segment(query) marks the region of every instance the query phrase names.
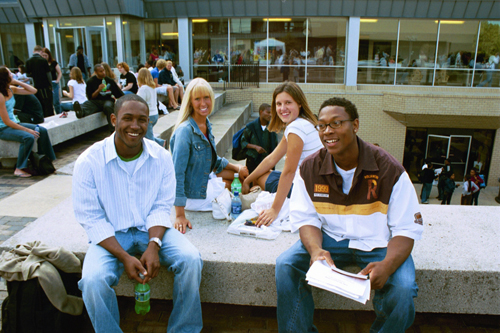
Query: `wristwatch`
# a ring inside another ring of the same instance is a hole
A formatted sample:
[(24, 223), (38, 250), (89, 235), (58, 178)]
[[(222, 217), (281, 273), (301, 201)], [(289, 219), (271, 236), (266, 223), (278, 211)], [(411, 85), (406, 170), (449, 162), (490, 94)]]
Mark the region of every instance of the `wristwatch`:
[(153, 237), (148, 241), (151, 242), (155, 242), (159, 247), (160, 249), (162, 246), (162, 241), (157, 237)]

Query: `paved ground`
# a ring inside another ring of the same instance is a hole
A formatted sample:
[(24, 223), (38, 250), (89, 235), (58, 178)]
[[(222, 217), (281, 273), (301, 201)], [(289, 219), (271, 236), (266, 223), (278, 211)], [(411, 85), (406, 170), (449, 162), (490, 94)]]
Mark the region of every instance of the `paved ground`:
[[(203, 303), (204, 332), (216, 333), (227, 332), (250, 332), (254, 333), (277, 332), (276, 309), (272, 308)], [(418, 313), (414, 324), (408, 332), (424, 333), (445, 332), (465, 332), (500, 333), (500, 316), (433, 314)], [(151, 312), (145, 316), (136, 315), (134, 311), (134, 299), (125, 297), (119, 297), (122, 329), (126, 332), (165, 332), (172, 307), (172, 301), (152, 300)], [(368, 332), (370, 325), (374, 318), (373, 311), (346, 311), (316, 310), (315, 315), (315, 321), (320, 332)], [(57, 169), (75, 161), (79, 154), (94, 142), (99, 140), (109, 135), (106, 129), (91, 132), (83, 136), (58, 145), (54, 147), (58, 159), (54, 163)], [(12, 169), (0, 169), (0, 200), (15, 194), (45, 178), (40, 176), (25, 179), (14, 177)], [(0, 241), (5, 240), (36, 219), (32, 217), (12, 216), (5, 216), (0, 211)], [(498, 205), (493, 199), (498, 193), (498, 186), (482, 191), (480, 198), (480, 205)], [(6, 297), (5, 285), (0, 282), (0, 302)], [(435, 186), (431, 195), (431, 204), (439, 204), (438, 200), (433, 198), (438, 194)], [(452, 204), (458, 204), (460, 196), (460, 187), (453, 197)], [(282, 169), (284, 162), (280, 161), (277, 170)], [(420, 194), (420, 185), (416, 185), (416, 190)], [(226, 152), (226, 156), (230, 157), (230, 152)]]

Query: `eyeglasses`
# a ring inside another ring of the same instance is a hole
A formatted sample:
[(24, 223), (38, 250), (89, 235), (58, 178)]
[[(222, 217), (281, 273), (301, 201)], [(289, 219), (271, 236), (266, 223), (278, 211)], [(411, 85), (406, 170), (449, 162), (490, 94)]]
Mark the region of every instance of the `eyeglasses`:
[(336, 120), (326, 124), (319, 124), (315, 125), (316, 130), (320, 132), (324, 132), (329, 125), (332, 129), (340, 128), (344, 122), (349, 121), (353, 121), (353, 119), (348, 119), (346, 120)]

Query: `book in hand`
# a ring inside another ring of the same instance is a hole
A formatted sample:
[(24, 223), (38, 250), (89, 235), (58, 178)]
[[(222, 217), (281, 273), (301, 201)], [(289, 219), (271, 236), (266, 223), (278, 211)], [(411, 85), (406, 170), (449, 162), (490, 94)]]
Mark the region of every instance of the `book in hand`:
[(370, 281), (367, 275), (354, 274), (349, 272), (344, 271), (335, 267), (330, 267), (325, 260), (315, 261), (306, 274), (306, 279), (310, 285), (319, 288), (338, 294), (364, 304), (370, 299), (371, 286)]

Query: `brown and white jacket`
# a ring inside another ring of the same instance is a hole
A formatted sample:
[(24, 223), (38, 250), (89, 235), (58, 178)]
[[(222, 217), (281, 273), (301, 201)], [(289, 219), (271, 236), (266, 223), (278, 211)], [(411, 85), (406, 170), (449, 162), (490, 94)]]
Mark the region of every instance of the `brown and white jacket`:
[(349, 239), (349, 247), (365, 251), (386, 247), (389, 240), (395, 236), (404, 236), (416, 240), (420, 239), (423, 231), (422, 218), (416, 193), (407, 173), (399, 162), (384, 150), (367, 143), (358, 138), (359, 154), (358, 165), (354, 173), (352, 184), (348, 194), (344, 194), (342, 187), (343, 181), (332, 156), (323, 148), (303, 161), (296, 176), (290, 202), (290, 218), (293, 233), (305, 225), (312, 225), (322, 229), (328, 235), (338, 241)]

